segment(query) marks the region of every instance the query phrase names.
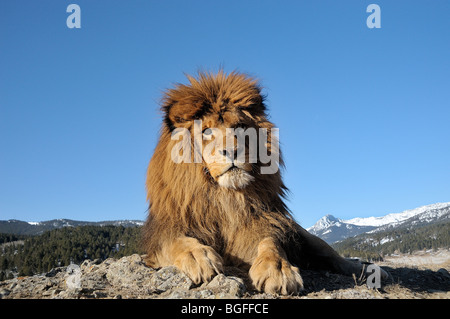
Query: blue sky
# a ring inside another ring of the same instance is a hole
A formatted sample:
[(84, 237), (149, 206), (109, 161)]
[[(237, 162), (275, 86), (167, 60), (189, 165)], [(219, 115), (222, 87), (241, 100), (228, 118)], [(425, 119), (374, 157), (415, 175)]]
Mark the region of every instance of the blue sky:
[[(146, 167), (154, 149), (161, 121), (158, 102), (162, 91), (175, 82), (185, 82), (184, 73), (195, 73), (198, 69), (231, 71), (237, 69), (259, 77), (263, 86), (272, 120), (280, 130), (281, 145), (286, 164), (285, 181), (291, 192), (288, 204), (297, 220), (306, 228), (327, 213), (342, 218), (378, 216), (433, 203), (450, 201), (450, 2), (445, 0), (423, 1), (151, 1), (37, 1), (1, 0), (0, 5), (0, 219), (18, 219), (32, 221), (66, 218), (84, 220), (145, 219), (147, 206), (144, 184)], [(68, 29), (66, 7), (73, 2), (81, 7), (81, 29)], [(372, 2), (381, 7), (381, 29), (368, 29), (366, 8)]]

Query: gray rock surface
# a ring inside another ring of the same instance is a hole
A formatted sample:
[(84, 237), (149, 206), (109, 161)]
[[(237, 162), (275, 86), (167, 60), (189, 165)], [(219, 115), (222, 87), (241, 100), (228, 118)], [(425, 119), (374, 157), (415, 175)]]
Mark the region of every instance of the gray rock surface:
[(429, 269), (409, 268), (392, 264), (383, 265), (392, 278), (384, 283), (381, 290), (367, 288), (365, 278), (350, 277), (324, 272), (301, 270), (306, 290), (300, 295), (290, 296), (272, 295), (255, 291), (250, 282), (247, 272), (231, 267), (225, 267), (224, 274), (217, 275), (209, 282), (195, 286), (190, 279), (176, 267), (166, 267), (159, 269), (153, 269), (146, 266), (143, 260), (144, 256), (135, 254), (120, 259), (86, 260), (80, 265), (55, 268), (44, 274), (26, 277), (20, 277), (0, 282), (0, 299), (34, 298), (38, 299), (127, 299), (131, 298), (174, 299), (230, 299), (241, 298), (262, 299), (285, 298), (356, 299), (411, 298), (450, 298), (450, 276), (447, 268)]
[(72, 265), (65, 267), (56, 268), (45, 274), (26, 277), (22, 277), (0, 282), (0, 298), (53, 298), (57, 299), (88, 298), (204, 298), (210, 299), (219, 298), (237, 298), (242, 296), (246, 289), (243, 280), (236, 277), (221, 275), (216, 276), (211, 282), (195, 287), (192, 281), (176, 267), (165, 267), (158, 270), (147, 267), (143, 261), (143, 256), (135, 254), (116, 260), (109, 258), (102, 262), (86, 260), (80, 266)]

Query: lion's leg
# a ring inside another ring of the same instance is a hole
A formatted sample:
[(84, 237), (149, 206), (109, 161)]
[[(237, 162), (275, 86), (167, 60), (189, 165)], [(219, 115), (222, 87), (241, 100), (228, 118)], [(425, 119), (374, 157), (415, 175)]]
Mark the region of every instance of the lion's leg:
[(265, 238), (259, 243), (257, 255), (251, 266), (249, 273), (254, 285), (258, 290), (267, 292), (268, 293), (275, 293), (288, 294), (297, 293), (303, 289), (303, 281), (299, 273), (298, 268), (291, 265), (287, 259), (285, 252), (270, 238)]
[(223, 264), (222, 259), (213, 248), (202, 244), (196, 239), (191, 237), (179, 237), (163, 248), (163, 254), (165, 261), (161, 264), (171, 264), (177, 267), (187, 274), (195, 284), (209, 281), (214, 276), (222, 272)]
[[(309, 264), (309, 268), (315, 268), (328, 270), (333, 272), (351, 276), (353, 274), (360, 276), (363, 272), (367, 271), (367, 267), (359, 262), (352, 261), (341, 256), (329, 245), (324, 241), (318, 237), (311, 234), (301, 227), (299, 227), (299, 233), (302, 238), (302, 249), (304, 254), (301, 258)], [(385, 271), (381, 269), (381, 278), (385, 279), (389, 276)]]
[(306, 256), (303, 257), (310, 266), (312, 268), (317, 268), (331, 271), (347, 275), (356, 274), (359, 270), (355, 264), (348, 261), (342, 257), (328, 244), (317, 236), (311, 234), (304, 229), (300, 227), (299, 231), (302, 238), (302, 249)]

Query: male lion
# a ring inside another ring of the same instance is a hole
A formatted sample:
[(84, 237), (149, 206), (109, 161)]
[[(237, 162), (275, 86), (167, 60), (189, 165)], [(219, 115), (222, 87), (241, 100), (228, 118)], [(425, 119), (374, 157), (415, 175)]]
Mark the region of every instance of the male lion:
[[(297, 267), (323, 269), (349, 275), (362, 273), (362, 266), (341, 257), (324, 241), (310, 234), (294, 221), (283, 200), (286, 190), (278, 169), (264, 175), (261, 170), (273, 164), (262, 161), (249, 152), (251, 138), (246, 138), (244, 146), (244, 161), (236, 161), (238, 146), (237, 136), (231, 136), (229, 128), (252, 128), (256, 131), (266, 131), (267, 135), (257, 135), (257, 154), (262, 150), (271, 155), (277, 155), (278, 161), (282, 166), (277, 147), (272, 147), (274, 141), (271, 133), (275, 126), (267, 119), (265, 103), (258, 82), (251, 77), (237, 72), (227, 73), (221, 71), (216, 74), (200, 73), (197, 78), (189, 76), (189, 85), (178, 84), (173, 88), (166, 91), (162, 103), (164, 119), (161, 135), (148, 168), (146, 185), (148, 191), (149, 215), (144, 227), (144, 243), (148, 256), (146, 260), (147, 265), (156, 268), (175, 265), (188, 275), (194, 283), (211, 280), (213, 276), (222, 272), (224, 264), (246, 268), (256, 289), (270, 293), (292, 294), (303, 289), (303, 282)], [(174, 132), (190, 132), (192, 137), (185, 142), (189, 154), (184, 154), (185, 161), (174, 161), (174, 155), (180, 155), (180, 138)], [(208, 154), (215, 157), (215, 161), (209, 160), (203, 151), (210, 143), (220, 141), (223, 137), (223, 144), (217, 143)], [(200, 148), (194, 133), (196, 124), (200, 134)], [(267, 138), (261, 144), (261, 136)], [(220, 161), (220, 156), (228, 160)]]

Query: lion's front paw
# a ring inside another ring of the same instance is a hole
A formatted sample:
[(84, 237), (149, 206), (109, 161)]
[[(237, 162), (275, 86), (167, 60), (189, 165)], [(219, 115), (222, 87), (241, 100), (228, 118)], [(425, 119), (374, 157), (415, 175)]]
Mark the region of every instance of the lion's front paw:
[(174, 264), (189, 276), (192, 281), (196, 284), (203, 282), (207, 282), (211, 280), (213, 276), (222, 272), (223, 266), (222, 258), (210, 247), (202, 245), (198, 245), (198, 246), (179, 254)]
[(276, 255), (270, 256), (258, 256), (250, 269), (249, 273), (255, 287), (259, 290), (267, 293), (292, 294), (296, 294), (303, 290), (303, 281), (300, 275), (298, 268), (293, 266), (286, 260)]

